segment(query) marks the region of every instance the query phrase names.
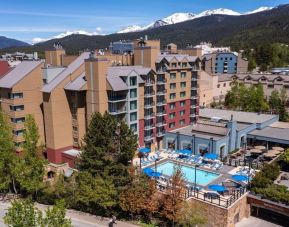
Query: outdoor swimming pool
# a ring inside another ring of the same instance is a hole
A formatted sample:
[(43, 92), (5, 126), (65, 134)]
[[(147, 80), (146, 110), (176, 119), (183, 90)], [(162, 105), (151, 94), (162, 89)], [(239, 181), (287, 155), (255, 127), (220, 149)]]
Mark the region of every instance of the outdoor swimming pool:
[[(196, 173), (197, 177), (196, 178), (196, 182), (198, 185), (205, 186), (220, 176), (220, 174), (215, 173), (203, 170), (197, 168)], [(159, 172), (165, 175), (170, 176), (173, 174), (175, 166), (177, 165), (176, 163), (169, 161), (157, 165), (157, 172)], [(194, 184), (195, 180), (195, 168), (193, 167), (191, 167), (180, 164), (181, 169), (186, 181), (188, 181), (190, 183)]]

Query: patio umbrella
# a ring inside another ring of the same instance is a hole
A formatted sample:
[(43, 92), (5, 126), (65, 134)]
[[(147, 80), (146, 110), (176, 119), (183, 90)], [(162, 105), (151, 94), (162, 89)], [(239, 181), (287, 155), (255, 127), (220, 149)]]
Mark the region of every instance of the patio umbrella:
[(267, 148), (264, 146), (259, 146), (261, 145), (257, 146), (254, 146), (255, 149), (258, 149), (263, 150)]
[(143, 171), (146, 175), (147, 174), (154, 172), (154, 170), (150, 168), (144, 168)]
[(259, 149), (252, 149), (251, 148), (250, 153), (258, 154), (261, 154), (263, 152)]
[(248, 177), (243, 175), (233, 175), (232, 178), (233, 180), (238, 181), (247, 181), (248, 179)]
[(219, 192), (223, 192), (227, 190), (227, 188), (221, 185), (210, 185), (207, 187), (211, 190)]
[(282, 152), (283, 150), (284, 152), (284, 148), (280, 147), (272, 147), (273, 150), (277, 150)]
[(218, 155), (216, 154), (210, 153), (206, 153), (204, 156), (205, 158), (214, 160), (218, 158)]
[(139, 148), (139, 152), (144, 153), (150, 153), (151, 149), (149, 148), (143, 147), (145, 148)]
[(160, 177), (162, 174), (160, 172), (156, 172), (152, 171), (154, 172), (149, 172), (147, 175), (150, 177)]

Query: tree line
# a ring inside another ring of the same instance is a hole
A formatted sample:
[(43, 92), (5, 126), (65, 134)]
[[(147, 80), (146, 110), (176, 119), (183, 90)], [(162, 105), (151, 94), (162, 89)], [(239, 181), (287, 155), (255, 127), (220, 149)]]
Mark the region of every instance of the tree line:
[(240, 83), (236, 81), (232, 81), (231, 90), (226, 93), (225, 100), (225, 106), (229, 109), (244, 111), (251, 112), (266, 112), (270, 111), (275, 114), (279, 114), (279, 121), (288, 121), (288, 114), (286, 108), (287, 103), (288, 99), (285, 88), (281, 89), (280, 92), (276, 90), (272, 91), (270, 96), (267, 100), (264, 94), (263, 85), (259, 83), (255, 86), (256, 85), (247, 86), (243, 83)]
[[(117, 120), (107, 113), (103, 114), (97, 113), (93, 115), (83, 140), (81, 156), (76, 164), (77, 170), (69, 179), (62, 174), (56, 176), (53, 183), (44, 181), (46, 160), (42, 156), (42, 149), (38, 147), (39, 134), (34, 118), (30, 115), (26, 117), (24, 135), (23, 156), (16, 155), (10, 126), (4, 113), (0, 110), (0, 158), (0, 189), (3, 195), (11, 192), (34, 201), (49, 205), (55, 205), (53, 210), (48, 212), (56, 212), (56, 216), (64, 223), (58, 226), (69, 226), (70, 221), (65, 219), (65, 208), (63, 204), (68, 208), (103, 216), (116, 216), (123, 219), (140, 220), (149, 223), (155, 220), (163, 225), (167, 226), (176, 224), (186, 226), (205, 223), (206, 219), (203, 214), (204, 208), (184, 201), (182, 197), (185, 189), (182, 172), (177, 168), (172, 179), (171, 188), (164, 193), (159, 193), (156, 188), (156, 182), (145, 175), (131, 163), (137, 150), (137, 138), (125, 122)], [(14, 203), (5, 220), (11, 226), (19, 226), (12, 224), (12, 220), (19, 220), (19, 216), (23, 217), (23, 212), (29, 213), (28, 217), (42, 216), (30, 201)], [(39, 223), (46, 222), (40, 218)], [(39, 224), (34, 226), (43, 226)]]
[(270, 68), (279, 67), (288, 67), (289, 65), (289, 46), (285, 44), (279, 43), (264, 43), (259, 45), (253, 49), (247, 49), (243, 52), (243, 56), (247, 58), (248, 60), (248, 67), (249, 71), (251, 71), (258, 67), (260, 71), (266, 71), (270, 69)]

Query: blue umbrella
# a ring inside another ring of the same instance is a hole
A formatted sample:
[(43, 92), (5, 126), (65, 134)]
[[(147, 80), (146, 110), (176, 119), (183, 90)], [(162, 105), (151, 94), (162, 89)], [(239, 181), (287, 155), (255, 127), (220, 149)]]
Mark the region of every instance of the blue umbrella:
[(147, 174), (149, 177), (160, 177), (161, 175), (161, 173), (159, 172), (151, 172)]
[(213, 153), (206, 153), (204, 156), (205, 158), (214, 160), (218, 158), (218, 155)]
[(210, 185), (207, 187), (211, 190), (219, 192), (223, 192), (227, 190), (227, 188), (221, 185)]
[(154, 170), (150, 168), (144, 168), (143, 171), (146, 175), (147, 174), (154, 172)]
[(248, 177), (244, 175), (233, 175), (232, 178), (233, 180), (238, 181), (248, 181)]
[(185, 155), (191, 155), (192, 153), (192, 151), (187, 149), (182, 149), (184, 150), (177, 150), (177, 152)]
[(144, 153), (148, 153), (152, 150), (149, 148), (143, 147), (145, 148), (139, 148), (139, 152)]

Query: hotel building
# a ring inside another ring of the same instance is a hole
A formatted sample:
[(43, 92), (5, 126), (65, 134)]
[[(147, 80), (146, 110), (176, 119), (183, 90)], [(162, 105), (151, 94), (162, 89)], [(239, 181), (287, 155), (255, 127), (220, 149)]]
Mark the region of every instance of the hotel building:
[[(69, 162), (71, 166), (80, 147), (81, 141), (89, 124), (91, 116), (94, 112), (104, 113), (106, 111), (115, 117), (126, 122), (138, 137), (139, 146), (144, 146), (161, 149), (163, 138), (166, 132), (174, 130), (196, 122), (198, 115), (197, 75), (200, 61), (197, 57), (182, 54), (160, 53), (160, 40), (139, 40), (134, 42), (134, 54), (117, 54), (105, 53), (97, 54), (84, 52), (78, 56), (66, 56), (65, 51), (59, 44), (45, 52), (46, 61), (36, 61), (22, 62), (0, 80), (1, 101), (1, 107), (9, 116), (15, 125), (15, 133), (20, 135), (17, 127), (23, 128), (23, 123), (27, 114), (33, 114), (39, 127), (41, 136), (41, 143), (45, 144), (47, 157), (53, 163)], [(15, 143), (24, 142), (15, 137)]]

